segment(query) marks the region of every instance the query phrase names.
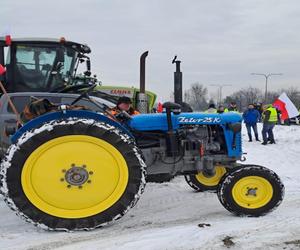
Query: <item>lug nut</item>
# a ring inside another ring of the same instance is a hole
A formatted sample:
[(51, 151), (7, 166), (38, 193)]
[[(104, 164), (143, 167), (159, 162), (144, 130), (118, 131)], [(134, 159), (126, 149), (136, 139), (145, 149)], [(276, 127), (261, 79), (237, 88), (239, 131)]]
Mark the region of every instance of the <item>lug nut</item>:
[(63, 182), (64, 180), (64, 178), (61, 178), (60, 181)]
[(70, 165), (73, 167), (76, 165), (73, 163)]
[(65, 173), (67, 171), (64, 169), (62, 169), (62, 172)]
[(82, 186), (78, 186), (79, 189), (82, 189)]
[(90, 171), (89, 174), (92, 175), (93, 173), (93, 171)]
[(83, 168), (86, 168), (86, 165), (82, 165)]
[(71, 188), (71, 185), (68, 185), (67, 188)]
[(91, 183), (91, 180), (88, 180), (87, 183)]

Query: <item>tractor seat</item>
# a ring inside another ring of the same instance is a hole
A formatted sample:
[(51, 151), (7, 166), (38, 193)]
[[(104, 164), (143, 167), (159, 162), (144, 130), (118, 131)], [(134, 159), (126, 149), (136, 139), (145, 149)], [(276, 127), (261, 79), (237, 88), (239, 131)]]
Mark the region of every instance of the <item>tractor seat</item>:
[(162, 104), (163, 108), (171, 110), (175, 110), (176, 108), (176, 110), (181, 109), (181, 105), (177, 103), (171, 102), (166, 102)]
[(24, 65), (20, 64), (16, 66), (16, 81), (21, 85), (23, 85), (24, 89), (23, 91), (40, 90), (40, 91), (43, 89), (41, 89), (43, 85), (45, 80), (45, 76), (38, 70), (32, 69), (27, 69)]

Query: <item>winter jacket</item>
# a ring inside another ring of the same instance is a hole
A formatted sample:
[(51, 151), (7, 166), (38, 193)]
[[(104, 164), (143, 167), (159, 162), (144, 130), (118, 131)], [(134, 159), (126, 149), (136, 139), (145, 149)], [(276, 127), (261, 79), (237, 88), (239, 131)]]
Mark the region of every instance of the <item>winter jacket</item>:
[(264, 111), (262, 115), (263, 119), (263, 123), (268, 124), (276, 124), (278, 120), (278, 114), (276, 108), (272, 107), (269, 107), (268, 109)]
[(243, 118), (245, 123), (251, 125), (253, 125), (257, 123), (260, 118), (260, 113), (255, 109), (250, 109), (246, 110), (243, 114)]

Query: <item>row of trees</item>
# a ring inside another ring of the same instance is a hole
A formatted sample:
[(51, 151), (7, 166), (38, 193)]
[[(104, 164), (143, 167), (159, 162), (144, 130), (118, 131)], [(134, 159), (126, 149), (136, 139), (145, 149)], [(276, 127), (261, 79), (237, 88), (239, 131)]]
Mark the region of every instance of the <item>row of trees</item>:
[[(223, 99), (221, 104), (226, 106), (233, 101), (236, 102), (239, 110), (245, 110), (249, 103), (258, 103), (258, 102), (262, 103), (264, 100), (264, 93), (260, 89), (252, 87), (246, 87), (248, 88), (243, 88), (237, 91)], [(207, 88), (203, 85), (199, 83), (193, 83), (190, 88), (185, 91), (184, 96), (184, 101), (192, 106), (195, 111), (201, 111), (206, 110), (210, 103), (215, 103), (214, 100), (208, 98), (208, 93)], [(273, 103), (274, 101), (281, 93), (286, 92), (286, 93), (297, 108), (300, 108), (300, 93), (298, 89), (294, 87), (291, 87), (287, 89), (281, 89), (277, 91), (268, 92), (267, 99), (265, 103)]]

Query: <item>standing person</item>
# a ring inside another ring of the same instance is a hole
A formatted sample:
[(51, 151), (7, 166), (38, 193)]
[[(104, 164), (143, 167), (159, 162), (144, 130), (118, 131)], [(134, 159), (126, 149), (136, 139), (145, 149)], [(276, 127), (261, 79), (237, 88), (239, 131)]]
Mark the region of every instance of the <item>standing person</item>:
[(255, 109), (253, 104), (249, 104), (248, 107), (248, 108), (243, 114), (243, 118), (246, 125), (248, 135), (249, 139), (249, 142), (252, 142), (252, 139), (251, 128), (253, 129), (256, 141), (260, 141), (258, 137), (257, 124), (260, 118), (260, 113)]
[(231, 102), (228, 108), (228, 111), (231, 112), (238, 112), (238, 111), (237, 107), (236, 102), (232, 101), (234, 102)]
[(259, 122), (261, 122), (261, 119), (263, 110), (262, 103), (258, 102), (254, 104), (254, 108), (259, 112), (260, 116)]
[(207, 110), (206, 109), (205, 113), (217, 113), (217, 111), (216, 107), (214, 103), (210, 103), (212, 104), (209, 104), (209, 106)]
[(263, 141), (262, 145), (267, 145), (269, 139), (270, 144), (275, 144), (273, 129), (278, 120), (278, 116), (276, 108), (275, 108), (270, 104), (264, 106), (264, 110), (262, 116), (263, 126), (262, 133)]
[(130, 115), (134, 115), (141, 114), (131, 106), (132, 102), (130, 98), (125, 96), (123, 96), (119, 98), (115, 107), (110, 110), (111, 114), (115, 116), (123, 111), (125, 111)]
[(221, 114), (225, 112), (226, 112), (225, 107), (223, 105), (219, 105), (217, 111), (217, 113)]

